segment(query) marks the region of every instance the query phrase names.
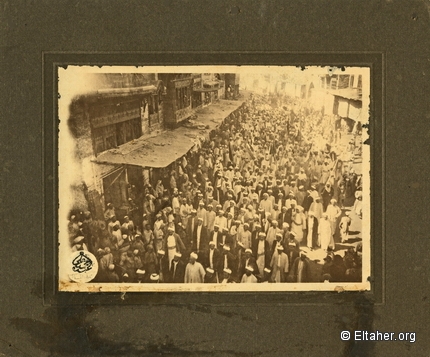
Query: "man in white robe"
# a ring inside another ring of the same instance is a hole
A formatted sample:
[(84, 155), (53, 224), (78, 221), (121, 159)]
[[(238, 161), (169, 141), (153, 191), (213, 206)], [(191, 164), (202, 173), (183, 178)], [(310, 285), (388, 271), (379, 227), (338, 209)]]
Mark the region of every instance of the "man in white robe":
[(345, 216), (342, 217), (340, 221), (339, 227), (341, 236), (341, 241), (342, 243), (348, 240), (349, 230), (349, 228), (351, 224), (351, 219), (349, 216), (350, 212), (348, 210), (346, 213), (345, 211)]
[(332, 234), (332, 238), (330, 244), (330, 245), (334, 246), (334, 235), (337, 227), (337, 223), (338, 219), (342, 213), (341, 210), (337, 204), (337, 201), (334, 199), (330, 199), (330, 203), (327, 207), (326, 214), (328, 215), (328, 219), (331, 225)]
[(283, 252), (284, 250), (283, 246), (279, 244), (272, 258), (271, 264), (272, 274), (271, 280), (277, 283), (283, 282), (287, 282), (287, 277), (289, 270), (289, 263), (288, 256)]
[(190, 256), (189, 262), (186, 267), (184, 281), (184, 283), (204, 283), (204, 278), (206, 273), (203, 267), (197, 260), (198, 257), (196, 253), (191, 253)]
[(245, 268), (245, 272), (242, 277), (241, 282), (242, 283), (256, 283), (258, 282), (257, 278), (253, 275), (254, 270), (252, 267), (248, 266)]
[(324, 213), (319, 223), (318, 229), (318, 233), (320, 245), (323, 250), (326, 251), (330, 244), (332, 237), (332, 233), (330, 221), (328, 219), (328, 214)]

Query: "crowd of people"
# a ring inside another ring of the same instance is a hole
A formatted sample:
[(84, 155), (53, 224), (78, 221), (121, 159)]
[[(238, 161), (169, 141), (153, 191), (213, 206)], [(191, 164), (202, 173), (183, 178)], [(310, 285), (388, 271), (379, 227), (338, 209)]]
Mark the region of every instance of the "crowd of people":
[[(238, 109), (227, 117), (223, 123), (198, 150), (179, 159), (164, 176), (160, 176), (152, 185), (148, 183), (140, 193), (134, 186), (130, 186), (128, 212), (120, 217), (112, 204), (107, 204), (103, 222), (93, 219), (91, 212), (71, 211), (68, 229), (72, 251), (88, 250), (95, 254), (99, 263), (99, 271), (93, 282), (178, 283), (241, 283), (336, 282), (361, 281), (361, 244), (349, 248), (343, 256), (336, 253), (336, 244), (349, 241), (350, 213), (361, 219), (362, 184), (352, 165), (354, 154), (360, 149), (353, 138), (345, 148), (340, 139), (347, 131), (331, 117), (292, 100), (275, 105), (266, 97), (253, 96)], [(326, 254), (320, 275), (316, 279), (312, 273), (312, 262), (308, 256), (311, 250), (323, 250)]]

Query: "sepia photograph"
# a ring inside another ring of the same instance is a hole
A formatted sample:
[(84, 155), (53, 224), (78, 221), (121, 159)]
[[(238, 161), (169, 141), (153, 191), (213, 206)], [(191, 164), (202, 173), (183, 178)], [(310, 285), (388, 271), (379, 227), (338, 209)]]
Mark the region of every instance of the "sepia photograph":
[(182, 292), (358, 291), (370, 291), (371, 261), (370, 152), (368, 128), (371, 97), (369, 67), (287, 66), (88, 66), (58, 67), (59, 164), (58, 290), (68, 292)]

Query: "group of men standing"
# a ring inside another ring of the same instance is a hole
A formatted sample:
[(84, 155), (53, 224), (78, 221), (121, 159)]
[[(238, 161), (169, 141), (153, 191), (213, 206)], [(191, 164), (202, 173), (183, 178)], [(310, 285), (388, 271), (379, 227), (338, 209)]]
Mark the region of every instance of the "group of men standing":
[[(108, 203), (105, 215), (106, 229), (92, 220), (90, 212), (70, 217), (69, 230), (73, 250), (90, 249), (98, 256), (100, 268), (96, 281), (161, 283), (276, 283), (321, 281), (322, 277), (312, 275), (312, 263), (307, 256), (308, 250), (321, 249), (329, 253), (335, 250), (335, 235), (340, 234), (342, 242), (346, 241), (351, 220), (338, 203), (353, 195), (352, 204), (361, 197), (360, 178), (340, 159), (338, 150), (330, 145), (324, 117), (313, 112), (303, 121), (306, 112), (295, 113), (284, 108), (269, 108), (263, 99), (254, 97), (225, 120), (221, 127), (211, 134), (211, 140), (203, 144), (198, 153), (188, 155), (177, 161), (169, 176), (157, 180), (155, 185), (145, 187), (143, 202), (143, 215), (136, 217), (136, 204), (130, 199), (130, 214), (119, 220), (114, 206)], [(345, 195), (346, 181), (350, 191)]]

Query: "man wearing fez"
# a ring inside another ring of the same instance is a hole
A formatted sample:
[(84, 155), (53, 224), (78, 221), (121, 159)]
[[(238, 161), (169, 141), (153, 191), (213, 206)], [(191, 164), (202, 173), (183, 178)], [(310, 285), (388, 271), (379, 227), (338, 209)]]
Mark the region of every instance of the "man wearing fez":
[(198, 262), (197, 263), (198, 255), (194, 252), (190, 254), (189, 262), (186, 267), (185, 272), (184, 279), (184, 283), (203, 283), (206, 273), (202, 265)]
[(172, 261), (169, 273), (169, 277), (168, 282), (173, 283), (183, 283), (184, 281), (185, 269), (185, 264), (181, 261), (182, 254), (178, 252), (176, 252)]
[(194, 233), (192, 237), (192, 250), (195, 252), (200, 253), (208, 249), (208, 235), (206, 227), (205, 228), (203, 224), (203, 220), (201, 217), (197, 219), (197, 225), (194, 231)]
[(255, 242), (253, 248), (252, 247), (253, 252), (253, 256), (256, 257), (256, 262), (260, 276), (263, 276), (263, 270), (270, 265), (270, 247), (268, 241), (265, 239), (266, 235), (264, 232), (260, 232), (258, 241)]
[(272, 275), (271, 279), (277, 283), (286, 282), (289, 270), (289, 262), (287, 254), (284, 253), (284, 247), (280, 244), (278, 244), (272, 258), (270, 266), (272, 270)]

